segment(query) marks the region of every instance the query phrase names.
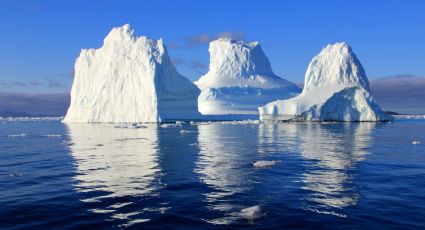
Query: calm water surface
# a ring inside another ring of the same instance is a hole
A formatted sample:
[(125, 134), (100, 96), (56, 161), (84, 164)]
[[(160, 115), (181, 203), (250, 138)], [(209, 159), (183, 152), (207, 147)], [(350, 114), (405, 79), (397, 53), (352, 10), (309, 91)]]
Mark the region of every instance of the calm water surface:
[[(0, 229), (78, 229), (87, 228), (118, 229), (123, 228), (166, 229), (289, 228), (332, 229), (425, 229), (425, 120), (398, 120), (391, 124), (355, 123), (324, 124), (312, 123), (308, 124), (204, 123), (161, 126), (153, 125), (138, 129), (118, 128), (108, 124), (63, 124), (58, 121), (11, 121), (0, 122)], [(262, 218), (245, 218), (240, 215), (241, 210), (257, 205), (261, 208)], [(254, 168), (253, 163), (260, 160), (277, 161), (271, 168)]]

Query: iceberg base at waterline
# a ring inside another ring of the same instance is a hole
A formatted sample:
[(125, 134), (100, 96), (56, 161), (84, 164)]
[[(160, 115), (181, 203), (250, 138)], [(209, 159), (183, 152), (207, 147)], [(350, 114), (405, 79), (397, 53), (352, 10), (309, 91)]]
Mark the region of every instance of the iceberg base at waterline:
[[(299, 97), (283, 101), (276, 101), (259, 108), (261, 120), (303, 121), (343, 121), (364, 122), (387, 121), (392, 121), (393, 117), (387, 114), (380, 108), (367, 91), (359, 87), (351, 87), (342, 90), (334, 94), (327, 100), (323, 103), (310, 103), (315, 100), (310, 97), (315, 95), (301, 94)], [(299, 107), (309, 108), (298, 115), (296, 111), (286, 114), (278, 112), (284, 108), (296, 108)]]

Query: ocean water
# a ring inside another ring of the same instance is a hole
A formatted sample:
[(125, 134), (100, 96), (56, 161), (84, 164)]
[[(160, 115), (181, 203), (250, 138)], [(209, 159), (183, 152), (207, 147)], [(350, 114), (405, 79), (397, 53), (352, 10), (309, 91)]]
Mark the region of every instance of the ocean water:
[[(425, 229), (425, 120), (411, 119), (397, 120), (393, 123), (296, 123), (262, 124), (255, 122), (209, 122), (141, 126), (136, 128), (103, 124), (64, 124), (57, 120), (4, 120), (0, 121), (0, 229), (120, 229), (124, 228), (147, 229), (227, 229), (231, 228), (274, 229), (298, 228), (309, 229)], [(241, 210), (255, 206), (254, 213)]]

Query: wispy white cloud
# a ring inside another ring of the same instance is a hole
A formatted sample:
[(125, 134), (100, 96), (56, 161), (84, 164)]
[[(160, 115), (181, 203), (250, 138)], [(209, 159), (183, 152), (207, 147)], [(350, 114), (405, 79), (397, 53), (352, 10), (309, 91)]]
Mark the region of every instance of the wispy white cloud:
[(242, 32), (237, 31), (235, 32), (228, 31), (224, 31), (218, 33), (214, 35), (210, 35), (206, 33), (198, 34), (199, 35), (188, 36), (184, 38), (182, 43), (171, 43), (167, 46), (173, 49), (186, 49), (196, 47), (194, 46), (209, 44), (210, 42), (219, 38), (230, 38), (234, 40), (244, 40), (245, 36), (246, 35)]

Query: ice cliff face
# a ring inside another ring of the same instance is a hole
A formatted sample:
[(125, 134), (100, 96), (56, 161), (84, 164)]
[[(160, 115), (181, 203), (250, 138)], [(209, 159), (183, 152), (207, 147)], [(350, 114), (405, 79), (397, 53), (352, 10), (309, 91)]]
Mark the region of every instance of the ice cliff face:
[(137, 38), (128, 24), (121, 27), (115, 28), (107, 35), (101, 48), (97, 49), (83, 49), (75, 64), (75, 75), (71, 93), (71, 103), (64, 121), (69, 122), (157, 122), (163, 120), (190, 119), (198, 116), (197, 107), (197, 98), (200, 91), (194, 84), (178, 73), (172, 64), (162, 40), (156, 41), (143, 36)]
[(325, 47), (317, 56), (313, 58), (308, 67), (305, 77), (305, 83), (303, 91), (299, 96), (286, 100), (278, 100), (259, 108), (261, 119), (293, 120), (334, 121), (372, 121), (391, 120), (392, 118), (384, 113), (382, 109), (378, 106), (371, 96), (369, 90), (369, 83), (365, 71), (350, 47), (347, 43), (338, 43)]
[(247, 43), (242, 41), (236, 41), (226, 38), (221, 38), (210, 43), (209, 51), (210, 55), (209, 72), (194, 83), (202, 90), (198, 100), (199, 111), (203, 114), (258, 114), (257, 107), (273, 100), (289, 98), (298, 94), (300, 90), (296, 85), (275, 75), (272, 70), (270, 63), (268, 59), (263, 52), (258, 42)]

